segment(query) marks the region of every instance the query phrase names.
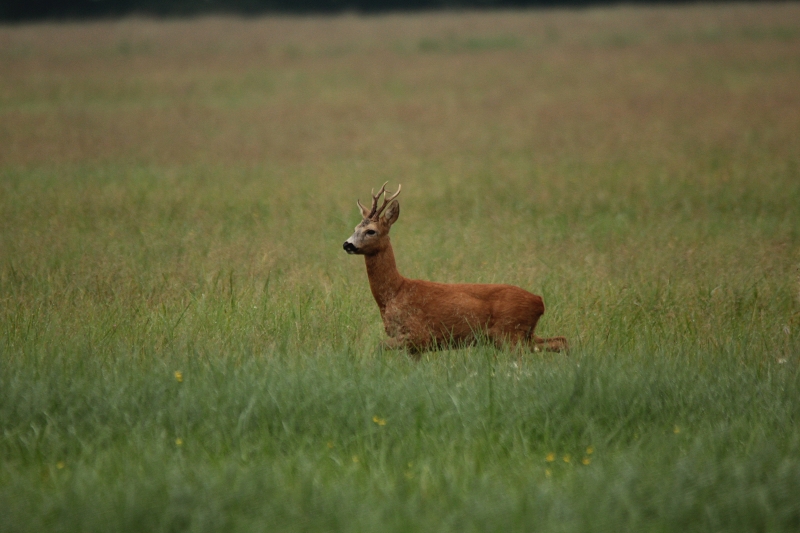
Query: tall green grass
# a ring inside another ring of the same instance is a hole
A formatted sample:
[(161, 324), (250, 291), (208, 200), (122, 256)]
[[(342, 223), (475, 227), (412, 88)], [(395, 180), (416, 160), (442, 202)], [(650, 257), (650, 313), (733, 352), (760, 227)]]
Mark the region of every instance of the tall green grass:
[[(796, 142), (797, 31), (786, 31), (793, 5), (659, 8), (285, 20), (277, 38), (273, 20), (132, 21), (0, 29), (17, 53), (0, 54), (3, 81), (0, 172), (0, 531), (796, 531), (800, 526), (800, 358), (800, 172)], [(340, 247), (359, 219), (354, 201), (384, 181), (403, 184), (401, 217), (391, 232), (400, 270), (406, 276), (450, 282), (510, 282), (542, 295), (548, 308), (537, 333), (567, 336), (574, 347), (570, 355), (507, 352), (488, 346), (428, 353), (416, 364), (403, 353), (378, 351), (383, 331), (361, 259), (347, 256)], [(59, 40), (75, 30), (87, 41)], [(614, 35), (649, 35), (619, 43)], [(272, 79), (264, 97), (253, 87)], [(67, 93), (49, 90), (60, 79)], [(309, 38), (297, 44), (290, 29)]]

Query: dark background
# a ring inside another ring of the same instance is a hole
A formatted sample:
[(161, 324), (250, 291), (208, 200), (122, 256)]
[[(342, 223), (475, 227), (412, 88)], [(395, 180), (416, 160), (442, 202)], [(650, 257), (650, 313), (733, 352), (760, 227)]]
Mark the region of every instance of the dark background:
[[(82, 18), (103, 18), (135, 14), (155, 16), (178, 16), (211, 13), (229, 13), (246, 15), (266, 13), (331, 13), (350, 12), (373, 13), (391, 11), (468, 8), (472, 9), (526, 7), (577, 6), (617, 3), (603, 0), (54, 0), (0, 0), (0, 20), (9, 21), (73, 19)], [(647, 0), (628, 0), (624, 3), (653, 3)], [(666, 3), (687, 3), (683, 2), (661, 2)]]

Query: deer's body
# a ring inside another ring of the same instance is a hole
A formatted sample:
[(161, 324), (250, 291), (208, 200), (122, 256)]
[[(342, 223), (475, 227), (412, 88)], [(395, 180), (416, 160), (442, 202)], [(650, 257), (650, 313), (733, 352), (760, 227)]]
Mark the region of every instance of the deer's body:
[[(545, 309), (542, 298), (518, 287), (504, 284), (447, 284), (405, 278), (398, 272), (389, 236), (389, 229), (399, 215), (399, 203), (393, 200), (399, 192), (384, 202), (381, 208), (377, 210), (377, 200), (384, 192), (383, 188), (373, 199), (372, 211), (368, 211), (359, 203), (364, 219), (350, 239), (343, 244), (347, 253), (364, 255), (371, 291), (378, 305), (388, 338), (384, 345), (389, 348), (403, 348), (415, 353), (454, 344), (458, 345), (471, 344), (483, 336), (498, 345), (507, 344), (554, 351), (567, 350), (567, 341), (562, 337), (542, 339), (534, 335), (534, 330)], [(389, 208), (384, 216), (379, 216), (388, 203)]]

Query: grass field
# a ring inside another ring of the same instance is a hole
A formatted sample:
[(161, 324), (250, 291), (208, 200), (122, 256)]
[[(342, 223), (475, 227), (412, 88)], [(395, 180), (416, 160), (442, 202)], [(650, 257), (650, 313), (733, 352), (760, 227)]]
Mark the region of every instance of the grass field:
[[(800, 4), (790, 3), (313, 18), (202, 18), (184, 21), (126, 21), (0, 26), (0, 531), (321, 531), (774, 532), (800, 528)], [(402, 213), (392, 233), (399, 269), (405, 276), (439, 281), (513, 283), (543, 296), (548, 307), (537, 333), (568, 336), (573, 352), (523, 357), (486, 346), (427, 354), (416, 364), (403, 354), (375, 350), (384, 335), (361, 258), (348, 256), (340, 248), (360, 218), (354, 201), (385, 181), (403, 184)]]

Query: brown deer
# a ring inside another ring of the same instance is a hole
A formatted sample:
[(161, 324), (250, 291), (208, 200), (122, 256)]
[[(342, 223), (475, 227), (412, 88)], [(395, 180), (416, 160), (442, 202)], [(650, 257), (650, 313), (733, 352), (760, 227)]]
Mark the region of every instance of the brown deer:
[[(378, 305), (388, 339), (381, 344), (385, 348), (407, 350), (418, 360), (421, 352), (448, 346), (473, 344), (484, 336), (498, 346), (506, 345), (551, 351), (566, 351), (569, 345), (564, 337), (542, 338), (534, 335), (534, 330), (545, 309), (542, 298), (516, 286), (501, 284), (447, 284), (405, 278), (398, 272), (389, 236), (391, 226), (398, 220), (400, 208), (397, 200), (401, 187), (387, 199), (386, 184), (374, 195), (371, 208), (367, 209), (358, 201), (363, 218), (353, 234), (342, 246), (348, 254), (364, 255), (371, 291)], [(383, 194), (383, 204), (378, 208), (378, 202)]]

